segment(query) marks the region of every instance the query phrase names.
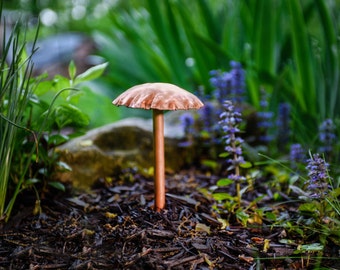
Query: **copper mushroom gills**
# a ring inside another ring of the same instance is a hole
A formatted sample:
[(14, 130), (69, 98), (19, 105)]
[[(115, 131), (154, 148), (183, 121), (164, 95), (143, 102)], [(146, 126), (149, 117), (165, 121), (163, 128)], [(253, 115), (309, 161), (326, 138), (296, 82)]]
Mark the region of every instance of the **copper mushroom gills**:
[(153, 123), (154, 145), (154, 154), (155, 158), (154, 171), (155, 199), (155, 210), (159, 211), (165, 207), (165, 171), (164, 148), (164, 123), (163, 110), (180, 110), (199, 109), (205, 105), (193, 94), (175, 85), (167, 83), (144, 83), (146, 84), (137, 85), (125, 91), (112, 102), (115, 105), (119, 106), (121, 105), (133, 108), (149, 109), (153, 109)]

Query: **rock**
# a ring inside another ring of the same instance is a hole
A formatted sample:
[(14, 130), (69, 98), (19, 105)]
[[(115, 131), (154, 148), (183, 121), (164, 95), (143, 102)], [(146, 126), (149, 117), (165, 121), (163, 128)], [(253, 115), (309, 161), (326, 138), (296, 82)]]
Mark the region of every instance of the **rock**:
[[(153, 166), (153, 142), (152, 119), (134, 118), (128, 118), (120, 121), (91, 130), (82, 136), (71, 140), (64, 144), (56, 148), (56, 152), (60, 154), (60, 160), (67, 163), (73, 170), (70, 172), (64, 172), (58, 173), (56, 177), (63, 182), (72, 182), (73, 186), (78, 188), (87, 189), (100, 178), (111, 176), (115, 171), (130, 167), (135, 167), (144, 169), (148, 169)], [(179, 141), (184, 136), (182, 128), (177, 120), (179, 112), (175, 112), (170, 115), (165, 115), (165, 147), (166, 171), (175, 171), (180, 169), (188, 159), (191, 151), (178, 145)]]
[[(101, 62), (99, 58), (93, 55), (96, 49), (96, 44), (91, 38), (81, 33), (71, 32), (57, 34), (38, 40), (36, 45), (37, 51), (33, 54), (32, 59), (34, 65), (33, 74), (36, 76), (46, 72), (51, 79), (56, 75), (62, 75), (68, 78), (68, 69), (69, 63), (73, 60), (77, 69), (77, 74), (82, 73), (91, 67)], [(28, 44), (28, 48), (32, 50), (32, 44)]]

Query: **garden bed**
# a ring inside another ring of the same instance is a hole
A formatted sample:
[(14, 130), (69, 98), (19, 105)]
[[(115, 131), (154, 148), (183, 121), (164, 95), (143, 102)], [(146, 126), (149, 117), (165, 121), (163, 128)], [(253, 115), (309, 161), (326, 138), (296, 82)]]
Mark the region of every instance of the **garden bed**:
[[(42, 210), (40, 215), (32, 215), (35, 197), (27, 192), (17, 200), (18, 207), (9, 222), (2, 227), (0, 237), (0, 269), (216, 269), (312, 269), (318, 253), (297, 253), (299, 239), (295, 238), (293, 243), (284, 243), (284, 239), (292, 239), (286, 228), (272, 226), (264, 220), (260, 222), (250, 222), (244, 227), (232, 217), (228, 226), (221, 221), (225, 214), (212, 211), (216, 202), (200, 192), (213, 185), (218, 178), (194, 172), (185, 172), (167, 176), (167, 192), (166, 209), (159, 213), (152, 210), (153, 196), (153, 184), (151, 179), (130, 171), (118, 177), (111, 178), (112, 183), (102, 180), (89, 192), (75, 192), (71, 187), (68, 192), (56, 194), (46, 193), (41, 202)], [(246, 201), (265, 194), (266, 207), (272, 207), (272, 211), (280, 211), (285, 212), (293, 217), (297, 206), (287, 201), (274, 206), (273, 201), (265, 187), (258, 186), (255, 190), (247, 194)], [(340, 270), (339, 248), (331, 244), (324, 249), (322, 266)]]

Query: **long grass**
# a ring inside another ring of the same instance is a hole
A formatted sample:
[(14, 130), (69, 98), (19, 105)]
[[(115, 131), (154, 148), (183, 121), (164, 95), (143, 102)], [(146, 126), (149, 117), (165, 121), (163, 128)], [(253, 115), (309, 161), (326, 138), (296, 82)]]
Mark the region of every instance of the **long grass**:
[[(0, 66), (0, 135), (1, 133), (0, 142), (0, 217), (2, 217), (5, 211), (6, 197), (11, 171), (11, 164), (19, 131), (29, 132), (24, 124), (24, 114), (27, 108), (28, 102), (32, 94), (32, 88), (30, 83), (30, 79), (32, 71), (32, 65), (31, 58), (33, 51), (28, 55), (26, 53), (26, 47), (25, 34), (22, 30), (22, 24), (18, 21), (14, 26), (9, 34), (4, 30)], [(5, 19), (2, 23), (7, 29)]]
[[(69, 4), (59, 3), (59, 8), (64, 8), (65, 16), (59, 22), (60, 30), (64, 30), (66, 25), (72, 30), (81, 30), (93, 35), (99, 46), (98, 53), (110, 62), (107, 74), (102, 80), (111, 92), (110, 99), (133, 85), (150, 81), (170, 82), (192, 91), (196, 91), (198, 87), (203, 86), (208, 94), (213, 90), (209, 82), (209, 71), (213, 69), (228, 69), (230, 60), (241, 62), (247, 73), (247, 91), (249, 104), (259, 108), (259, 88), (264, 87), (268, 92), (271, 100), (270, 107), (275, 113), (280, 102), (287, 102), (291, 104), (293, 117), (292, 126), (294, 133), (291, 139), (310, 145), (314, 143), (318, 125), (326, 118), (339, 118), (340, 112), (339, 84), (340, 80), (339, 37), (339, 16), (337, 11), (340, 7), (339, 1), (325, 0), (316, 1), (284, 0), (265, 1), (261, 0), (208, 0), (186, 1), (118, 0), (100, 17), (93, 15), (99, 4), (94, 2), (87, 3), (88, 14), (81, 20), (65, 22), (65, 18), (70, 18)], [(50, 29), (44, 29), (45, 34)]]
[[(194, 92), (202, 85), (208, 95), (213, 90), (209, 81), (209, 71), (213, 69), (229, 69), (229, 61), (234, 60), (242, 63), (247, 73), (247, 99), (250, 104), (258, 108), (260, 97), (259, 90), (262, 86), (268, 91), (271, 111), (277, 112), (279, 103), (287, 102), (291, 105), (292, 113), (291, 127), (293, 131), (291, 137), (292, 142), (299, 142), (310, 148), (316, 143), (318, 126), (324, 119), (329, 118), (340, 121), (340, 93), (339, 24), (340, 20), (338, 15), (339, 3), (325, 0), (316, 1), (282, 0), (265, 1), (261, 0), (220, 0), (174, 1), (170, 0), (158, 1), (147, 0), (131, 1), (120, 0), (103, 16), (95, 18), (89, 14), (83, 20), (70, 22), (71, 30), (81, 29), (93, 35), (99, 46), (98, 53), (110, 62), (108, 71), (102, 80), (112, 92), (111, 98), (135, 84), (156, 81), (171, 82)], [(91, 3), (88, 10), (93, 10), (96, 4)]]
[(212, 90), (209, 80), (209, 71), (213, 69), (229, 69), (229, 60), (235, 60), (242, 63), (247, 72), (248, 100), (254, 107), (259, 107), (259, 89), (263, 86), (269, 93), (271, 101), (270, 107), (275, 112), (280, 102), (287, 102), (291, 104), (293, 117), (292, 126), (294, 130), (292, 140), (302, 141), (309, 146), (315, 142), (318, 124), (326, 118), (340, 118), (339, 81), (339, 42), (337, 38), (339, 31), (337, 12), (338, 4), (331, 1), (286, 1), (282, 0), (270, 1), (255, 0), (208, 1), (204, 0), (192, 1), (158, 1), (144, 0), (125, 7), (123, 12), (119, 9), (113, 9), (102, 19), (103, 23), (94, 23), (96, 40), (102, 45), (99, 53), (111, 62), (107, 79), (115, 92), (120, 92), (134, 84), (150, 81), (169, 81), (195, 92), (199, 86), (203, 86), (208, 94)]

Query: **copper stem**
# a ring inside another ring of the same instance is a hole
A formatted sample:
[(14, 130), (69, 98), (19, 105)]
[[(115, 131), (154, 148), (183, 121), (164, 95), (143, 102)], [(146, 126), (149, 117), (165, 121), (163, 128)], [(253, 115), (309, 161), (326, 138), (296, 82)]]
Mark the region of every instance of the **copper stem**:
[(163, 111), (154, 109), (153, 112), (154, 144), (154, 175), (155, 197), (155, 211), (159, 211), (164, 208), (165, 204), (165, 169), (164, 146), (164, 120)]

